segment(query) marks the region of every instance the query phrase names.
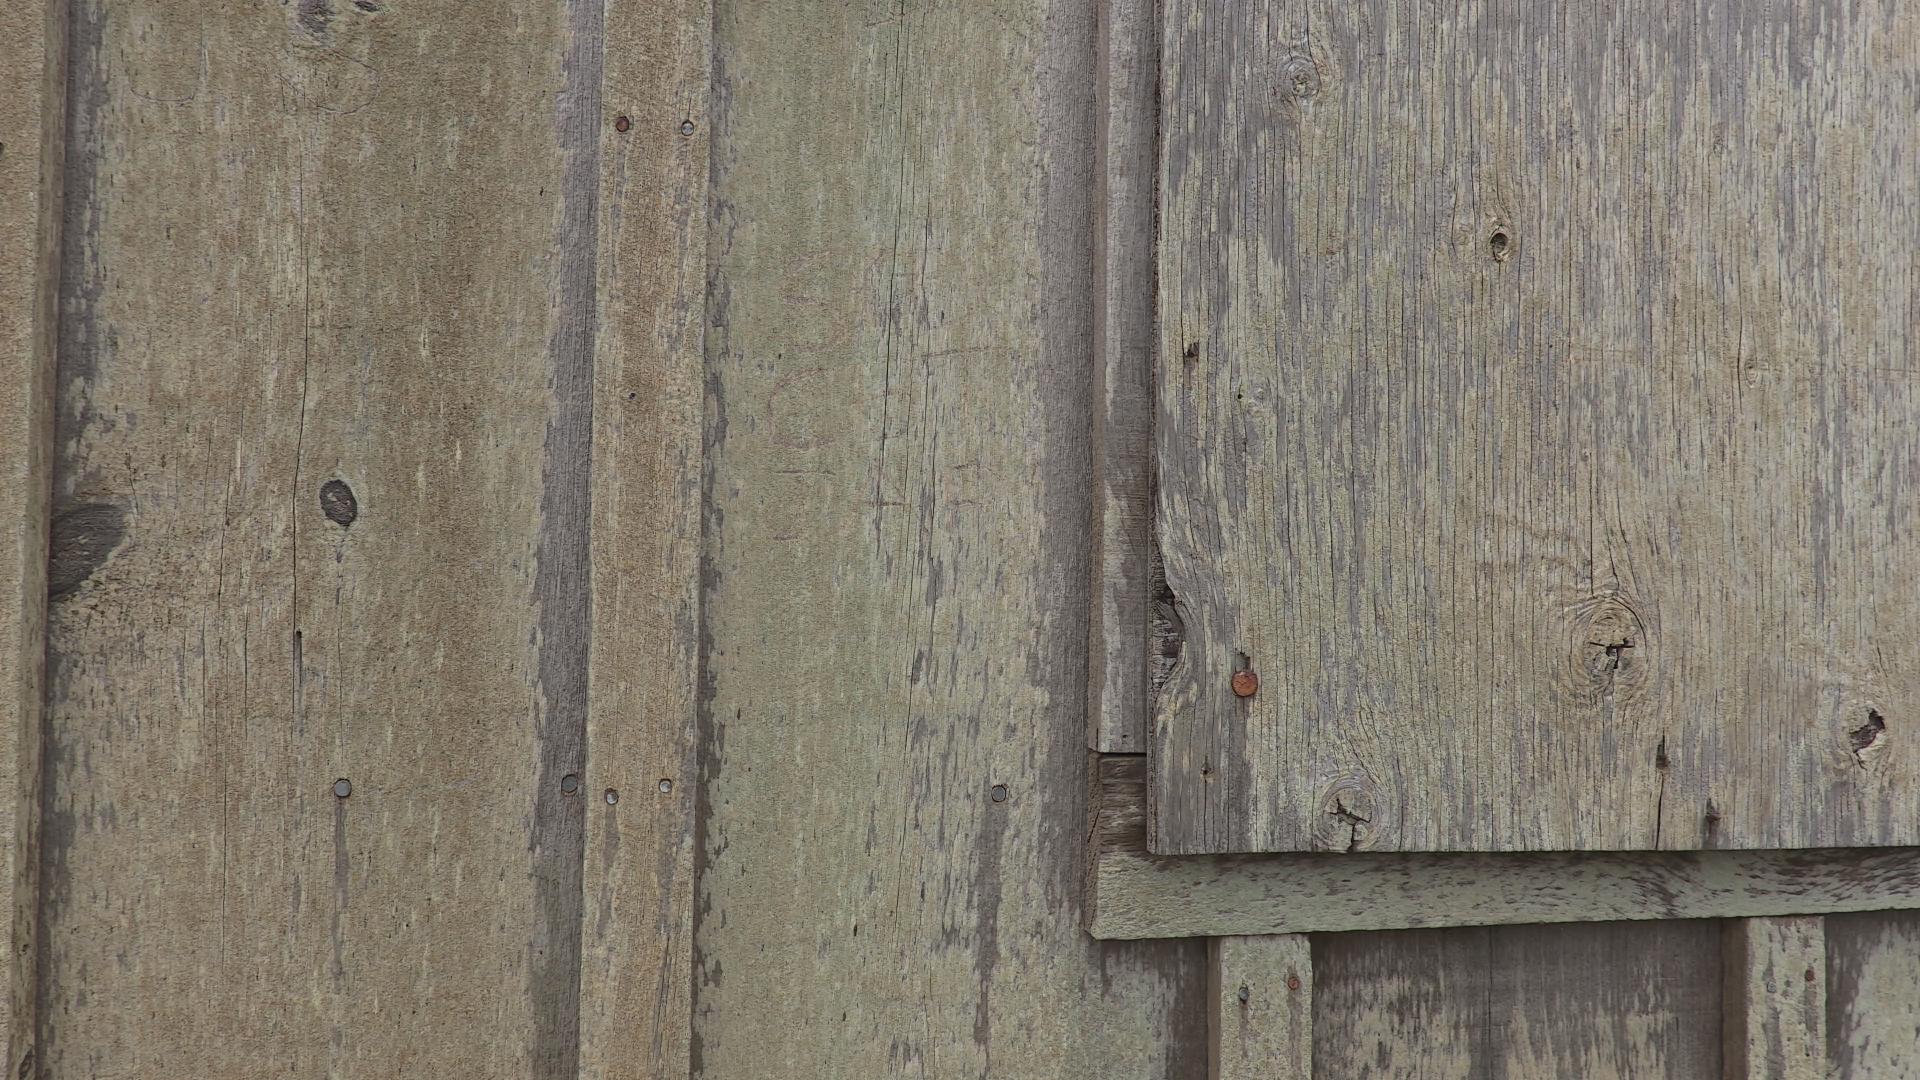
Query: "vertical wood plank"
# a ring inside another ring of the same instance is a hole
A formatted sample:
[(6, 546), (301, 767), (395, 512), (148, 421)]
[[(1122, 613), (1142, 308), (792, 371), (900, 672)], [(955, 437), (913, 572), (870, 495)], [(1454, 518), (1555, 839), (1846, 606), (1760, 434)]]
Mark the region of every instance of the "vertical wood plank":
[(694, 812), (698, 788), (695, 723), (708, 199), (711, 14), (708, 0), (677, 0), (667, 5), (621, 0), (606, 6), (598, 242), (599, 332), (595, 375), (592, 493), (592, 634), (586, 772), (582, 787), (587, 813), (580, 1007), (581, 1078), (684, 1078), (689, 1070)]
[(1090, 475), (1094, 27), (1086, 3), (1052, 0), (930, 5), (873, 2), (785, 5), (725, 0), (715, 3), (714, 166), (702, 741), (702, 862), (696, 906), (695, 1072), (709, 1080), (805, 1077), (1187, 1078), (1205, 1072), (1205, 944), (1197, 941), (1109, 948), (1081, 930), (1080, 857), (1086, 834)]
[(1826, 917), (1827, 1038), (1829, 1058), (1834, 1076), (1841, 1079), (1920, 1076), (1920, 912), (1873, 912)]
[(65, 2), (41, 0), (0, 6), (0, 39), (8, 42), (9, 58), (0, 68), (0, 214), (0, 390), (0, 574), (0, 767), (10, 779), (0, 796), (0, 921), (6, 932), (0, 943), (0, 1011), (0, 1068), (7, 1077), (33, 1076), (42, 729), (46, 648), (47, 564), (60, 206), (64, 157), (65, 103)]
[(1146, 750), (1146, 723), (1154, 657), (1148, 628), (1153, 624), (1150, 464), (1154, 298), (1154, 181), (1157, 157), (1159, 15), (1153, 0), (1103, 0), (1098, 21), (1096, 99), (1094, 349), (1101, 390), (1093, 404), (1095, 498), (1100, 527), (1095, 534), (1095, 608), (1090, 623), (1089, 746), (1106, 753), (1140, 753)]
[(1213, 1080), (1312, 1080), (1313, 973), (1309, 939), (1304, 935), (1228, 936), (1210, 939), (1210, 1074)]
[(1684, 921), (1349, 933), (1313, 936), (1315, 1080), (1403, 1076), (1514, 1080), (1551, 1076), (1693, 1080), (1718, 1074), (1721, 1067), (1719, 929), (1707, 921)]
[(572, 1077), (576, 1073), (583, 812), (561, 779), (583, 769), (586, 704), (588, 425), (591, 413), (598, 70), (568, 69), (595, 5), (478, 6), (448, 2), (82, 3), (75, 5), (55, 501), (76, 539), (53, 559), (40, 1053), (46, 1077), (324, 1075)]
[(1731, 920), (1724, 925), (1725, 1005), (1725, 1076), (1730, 1080), (1816, 1080), (1827, 1075), (1827, 958), (1822, 915)]

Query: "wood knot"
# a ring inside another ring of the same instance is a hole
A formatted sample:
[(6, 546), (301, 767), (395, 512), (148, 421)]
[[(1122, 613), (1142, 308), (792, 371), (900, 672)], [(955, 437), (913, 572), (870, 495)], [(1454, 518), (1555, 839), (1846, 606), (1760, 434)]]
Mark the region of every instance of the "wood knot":
[(1318, 94), (1323, 83), (1318, 65), (1309, 57), (1304, 55), (1293, 55), (1282, 62), (1280, 69), (1279, 88), (1282, 93), (1298, 101), (1310, 100)]
[(350, 486), (342, 480), (335, 478), (324, 483), (319, 490), (319, 501), (322, 511), (329, 520), (343, 527), (350, 527), (357, 518), (357, 500)]
[(1871, 758), (1884, 751), (1888, 743), (1887, 736), (1888, 726), (1884, 717), (1877, 709), (1869, 708), (1866, 714), (1866, 722), (1848, 731), (1847, 739), (1855, 764), (1862, 768), (1869, 767)]
[(1321, 813), (1312, 830), (1313, 850), (1349, 852), (1362, 850), (1371, 843), (1376, 831), (1377, 818), (1374, 785), (1364, 777), (1349, 775), (1336, 778), (1327, 788), (1321, 799)]
[(1632, 605), (1621, 595), (1609, 593), (1588, 598), (1575, 605), (1569, 618), (1571, 635), (1568, 674), (1574, 696), (1581, 699), (1632, 697), (1644, 689), (1651, 663), (1650, 634)]

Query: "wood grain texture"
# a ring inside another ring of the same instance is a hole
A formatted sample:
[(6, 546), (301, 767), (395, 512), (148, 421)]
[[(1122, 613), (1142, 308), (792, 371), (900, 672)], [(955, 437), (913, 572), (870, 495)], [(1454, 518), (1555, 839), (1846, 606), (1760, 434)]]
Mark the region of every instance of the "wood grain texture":
[(0, 406), (0, 565), (0, 764), (9, 781), (0, 800), (0, 951), (0, 1064), (6, 1077), (33, 1076), (42, 722), (44, 702), (52, 419), (57, 324), (58, 248), (65, 132), (65, 4), (49, 0), (0, 7), (0, 40), (8, 41), (9, 61), (0, 67), (0, 224)]
[(1214, 1080), (1312, 1080), (1312, 1030), (1313, 996), (1310, 942), (1305, 935), (1223, 936), (1210, 940), (1210, 1077)]
[[(1920, 745), (1905, 728), (1920, 711), (1920, 599), (1916, 596), (1920, 414), (1914, 323), (1920, 226), (1920, 10), (1900, 3), (1612, 4), (1176, 0), (1165, 7), (1156, 439), (1158, 536), (1185, 643), (1155, 717), (1155, 850), (1170, 854), (1246, 851), (1752, 849), (1920, 843)], [(1243, 666), (1259, 673), (1259, 693), (1236, 698), (1228, 681)]]
[(1086, 4), (1027, 0), (960, 4), (818, 3), (784, 6), (727, 0), (715, 4), (714, 173), (708, 344), (710, 392), (702, 714), (701, 868), (696, 906), (695, 1073), (709, 1080), (803, 1077), (1191, 1077), (1205, 1072), (1204, 944), (1111, 945), (1083, 933), (1078, 868), (1085, 839), (1091, 447), (1093, 27)]
[(581, 785), (587, 816), (580, 1012), (581, 1078), (685, 1078), (689, 1072), (694, 824), (698, 775), (695, 730), (709, 153), (708, 91), (711, 65), (711, 15), (707, 0), (678, 0), (673, 4), (619, 2), (604, 7), (604, 83), (594, 127), (601, 142), (598, 219), (598, 338), (593, 390), (592, 499), (592, 630), (586, 773)]
[(577, 1067), (582, 811), (559, 778), (584, 766), (587, 516), (597, 133), (590, 72), (567, 71), (579, 7), (226, 2), (75, 4), (55, 503), (73, 538), (54, 552), (40, 1019), (43, 1077), (324, 1075), (573, 1077)]
[(1920, 849), (1599, 853), (1431, 853), (1328, 855), (1157, 856), (1146, 851), (1145, 808), (1148, 766), (1140, 755), (1099, 760), (1094, 834), (1088, 864), (1089, 930), (1101, 939), (1292, 933), (1417, 927), (1662, 919), (1702, 919), (1920, 907)]
[(1460, 929), (1321, 935), (1312, 938), (1315, 981), (1313, 1028), (1315, 1080), (1370, 1080), (1401, 1077), (1521, 1080), (1549, 1077), (1632, 1080), (1661, 1077), (1690, 1080), (1720, 1075), (1719, 930), (1707, 921)]
[(1096, 607), (1090, 621), (1089, 747), (1102, 752), (1143, 753), (1150, 695), (1152, 606), (1150, 452), (1153, 388), (1154, 234), (1158, 88), (1158, 14), (1154, 0), (1103, 0), (1098, 7), (1096, 102), (1094, 347), (1101, 390), (1093, 403), (1094, 471), (1098, 524), (1094, 562)]
[(1724, 1075), (1729, 1080), (1821, 1080), (1828, 1075), (1827, 995), (1828, 973), (1823, 916), (1811, 916), (1741, 919), (1724, 923), (1723, 962), (1725, 972)]
[(1827, 1039), (1832, 1075), (1840, 1080), (1869, 1080), (1876, 1077), (1920, 1076), (1920, 914), (1902, 911), (1833, 915), (1826, 920)]

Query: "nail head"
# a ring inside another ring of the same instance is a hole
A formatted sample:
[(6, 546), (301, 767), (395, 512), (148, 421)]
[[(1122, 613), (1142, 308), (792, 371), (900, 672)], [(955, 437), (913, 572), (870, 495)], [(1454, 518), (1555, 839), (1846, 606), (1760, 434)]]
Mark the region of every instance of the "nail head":
[(578, 794), (581, 784), (578, 775), (569, 773), (563, 777), (560, 784), (563, 793), (569, 795)]
[(609, 805), (613, 805), (617, 803), (618, 799), (618, 793), (616, 789), (608, 788), (604, 794), (604, 800)]
[(674, 786), (673, 781), (669, 778), (661, 778), (658, 783), (658, 790), (664, 794), (671, 793)]
[(1257, 692), (1259, 685), (1259, 678), (1252, 670), (1242, 670), (1233, 674), (1231, 681), (1231, 686), (1234, 693), (1238, 696), (1244, 698), (1252, 696)]
[(621, 115), (614, 120), (614, 126), (616, 131), (622, 133), (629, 131), (631, 124), (629, 117)]
[(991, 789), (990, 794), (992, 801), (997, 803), (1006, 801), (1009, 793), (1006, 785), (1002, 784), (994, 784)]
[(332, 786), (333, 793), (339, 798), (344, 799), (350, 796), (352, 792), (352, 786), (351, 781), (345, 778), (341, 778), (335, 780)]

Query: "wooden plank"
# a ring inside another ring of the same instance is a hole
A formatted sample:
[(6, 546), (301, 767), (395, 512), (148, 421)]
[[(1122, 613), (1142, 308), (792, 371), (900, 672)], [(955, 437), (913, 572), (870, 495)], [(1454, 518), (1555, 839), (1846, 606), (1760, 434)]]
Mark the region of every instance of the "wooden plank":
[(0, 311), (0, 489), (8, 494), (0, 517), (0, 760), (11, 780), (0, 803), (0, 912), (6, 936), (0, 942), (0, 1067), (8, 1077), (34, 1076), (42, 719), (45, 696), (47, 565), (60, 204), (64, 158), (66, 4), (55, 2), (30, 2), (0, 7), (0, 39), (9, 42), (10, 58), (0, 69), (0, 207)]
[[(708, 93), (712, 52), (709, 0), (677, 0), (672, 4), (621, 2), (604, 6), (604, 35), (575, 39), (576, 48), (605, 47), (602, 108), (587, 121), (600, 137), (598, 232), (598, 345), (594, 384), (592, 471), (592, 631), (586, 774), (580, 786), (588, 808), (581, 983), (580, 1077), (685, 1078), (689, 1072), (694, 824), (698, 775), (695, 728), (709, 151)], [(592, 64), (570, 62), (569, 71), (590, 71)]]
[(1916, 972), (1920, 972), (1920, 915), (1913, 912), (1871, 912), (1830, 916), (1825, 922), (1828, 1058), (1837, 1079), (1920, 1076), (1920, 993), (1916, 993)]
[(1082, 932), (1078, 865), (1086, 834), (1087, 613), (1092, 610), (1088, 418), (1092, 407), (1092, 20), (1087, 6), (1026, 0), (989, 4), (769, 4), (722, 0), (715, 8), (714, 165), (708, 344), (710, 399), (702, 715), (701, 867), (696, 905), (695, 1072), (711, 1080), (788, 1076), (1189, 1077), (1205, 1073), (1205, 952), (1201, 942), (1113, 947)]
[(43, 1076), (286, 1075), (575, 1076), (583, 800), (563, 793), (562, 776), (584, 766), (587, 516), (593, 276), (594, 117), (579, 88), (597, 77), (565, 70), (582, 7), (314, 1), (76, 4), (55, 504), (85, 527), (54, 563), (41, 1023)]
[(1315, 984), (1313, 1027), (1315, 1080), (1393, 1076), (1519, 1080), (1551, 1076), (1578, 1076), (1597, 1080), (1662, 1077), (1691, 1080), (1720, 1073), (1718, 931), (1710, 922), (1658, 922), (1433, 930), (1325, 935), (1313, 937)]
[(1152, 658), (1148, 630), (1152, 622), (1150, 447), (1153, 387), (1151, 361), (1154, 309), (1154, 189), (1157, 132), (1158, 22), (1154, 0), (1104, 0), (1098, 23), (1098, 76), (1096, 82), (1096, 148), (1094, 352), (1102, 390), (1093, 404), (1095, 488), (1099, 527), (1095, 534), (1096, 604), (1090, 623), (1089, 746), (1101, 752), (1135, 753), (1145, 751)]
[(1210, 1076), (1215, 1080), (1312, 1080), (1313, 991), (1310, 946), (1304, 935), (1220, 937), (1210, 940)]
[(1817, 1080), (1827, 1076), (1827, 963), (1823, 916), (1739, 919), (1724, 926), (1725, 1076), (1731, 1080)]
[[(1155, 851), (1756, 849), (1920, 843), (1920, 741), (1903, 737), (1905, 718), (1920, 713), (1920, 605), (1906, 586), (1920, 571), (1920, 503), (1903, 495), (1920, 479), (1920, 341), (1912, 333), (1919, 232), (1920, 10), (1883, 0), (1836, 9), (1813, 0), (1734, 8), (1704, 0), (1569, 7), (1515, 0), (1469, 3), (1179, 0), (1166, 5), (1156, 438), (1158, 536), (1185, 643), (1155, 714)], [(1237, 696), (1232, 676), (1257, 673), (1257, 694)]]
[(1413, 927), (1759, 916), (1920, 907), (1920, 849), (1602, 853), (1451, 853), (1327, 855), (1157, 856), (1146, 851), (1145, 806), (1148, 767), (1140, 756), (1107, 757), (1100, 760), (1096, 820), (1088, 865), (1089, 931), (1102, 939), (1296, 933)]

